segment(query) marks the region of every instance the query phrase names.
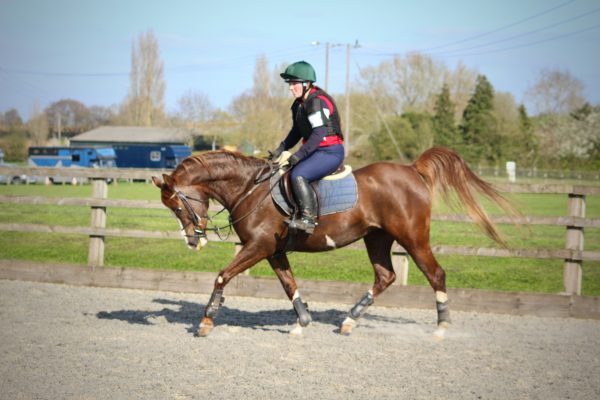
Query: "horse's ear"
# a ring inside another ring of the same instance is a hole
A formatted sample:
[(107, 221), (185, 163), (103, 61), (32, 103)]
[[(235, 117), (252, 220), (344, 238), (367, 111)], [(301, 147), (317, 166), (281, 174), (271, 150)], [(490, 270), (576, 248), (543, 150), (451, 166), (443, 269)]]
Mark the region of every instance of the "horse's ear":
[(152, 176), (152, 181), (155, 186), (159, 188), (162, 188), (162, 184), (163, 182), (158, 177)]
[(163, 174), (163, 180), (166, 185), (170, 188), (173, 188), (174, 186), (174, 182), (173, 178), (169, 175), (165, 174)]

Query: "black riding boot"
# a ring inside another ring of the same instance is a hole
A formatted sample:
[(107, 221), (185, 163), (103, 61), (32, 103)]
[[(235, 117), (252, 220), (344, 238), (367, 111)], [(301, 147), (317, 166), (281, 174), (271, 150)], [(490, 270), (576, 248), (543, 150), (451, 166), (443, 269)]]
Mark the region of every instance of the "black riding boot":
[(290, 227), (294, 227), (299, 230), (303, 230), (308, 234), (312, 234), (317, 224), (315, 221), (317, 213), (317, 200), (315, 192), (310, 186), (309, 182), (304, 177), (296, 177), (292, 183), (295, 195), (299, 205), (300, 211), (300, 217), (295, 219), (290, 223)]

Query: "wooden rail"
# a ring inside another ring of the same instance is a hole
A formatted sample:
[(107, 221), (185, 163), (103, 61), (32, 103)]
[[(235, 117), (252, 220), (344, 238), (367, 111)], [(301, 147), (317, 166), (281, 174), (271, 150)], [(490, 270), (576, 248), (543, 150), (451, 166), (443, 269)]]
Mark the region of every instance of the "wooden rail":
[[(106, 228), (106, 209), (110, 207), (163, 209), (162, 204), (158, 201), (128, 200), (107, 200), (108, 190), (106, 179), (148, 179), (153, 175), (158, 175), (167, 171), (120, 169), (52, 168), (26, 168), (0, 167), (0, 174), (24, 174), (30, 176), (53, 176), (86, 178), (91, 180), (93, 189), (92, 197), (87, 199), (13, 196), (0, 196), (0, 202), (27, 204), (49, 204), (69, 206), (86, 206), (92, 209), (92, 222), (90, 227), (72, 227), (29, 224), (0, 223), (0, 231), (11, 231), (79, 234), (89, 236), (90, 242), (88, 257), (88, 265), (92, 268), (104, 266), (104, 238), (108, 236), (142, 238), (181, 239), (179, 231), (170, 232)], [(582, 270), (581, 266), (584, 261), (600, 261), (600, 251), (584, 251), (584, 228), (600, 228), (600, 219), (585, 218), (585, 199), (587, 195), (600, 195), (600, 187), (590, 186), (554, 184), (498, 184), (497, 187), (503, 192), (516, 193), (559, 193), (568, 195), (569, 217), (523, 217), (519, 222), (523, 224), (565, 226), (567, 230), (565, 249), (515, 249), (481, 248), (442, 245), (432, 247), (435, 254), (496, 257), (512, 257), (546, 259), (564, 259), (564, 293), (580, 295), (581, 291)], [(399, 273), (399, 284), (407, 285), (408, 259), (406, 252), (398, 246), (392, 253), (394, 265)], [(431, 219), (439, 221), (471, 222), (468, 216), (457, 215), (433, 214)], [(491, 218), (495, 223), (513, 223), (512, 219), (500, 216)], [(363, 242), (356, 242), (348, 247), (356, 249), (364, 249)], [(225, 241), (239, 244), (239, 239), (233, 234)], [(218, 240), (214, 234), (209, 234), (208, 240)]]

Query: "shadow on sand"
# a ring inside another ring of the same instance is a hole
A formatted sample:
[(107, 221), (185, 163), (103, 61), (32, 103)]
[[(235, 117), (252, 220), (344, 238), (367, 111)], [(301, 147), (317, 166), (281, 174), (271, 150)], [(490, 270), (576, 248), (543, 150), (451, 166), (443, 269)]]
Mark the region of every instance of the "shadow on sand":
[[(204, 306), (197, 303), (185, 301), (177, 301), (161, 298), (152, 300), (155, 303), (162, 304), (167, 307), (157, 311), (134, 310), (102, 311), (97, 313), (96, 317), (100, 319), (125, 321), (132, 324), (153, 325), (152, 318), (164, 317), (170, 323), (188, 325), (187, 331), (193, 333), (198, 330), (200, 319), (204, 312)], [(221, 306), (216, 320), (217, 324), (242, 327), (256, 330), (277, 331), (288, 334), (290, 326), (296, 324), (296, 315), (290, 305), (290, 309), (270, 310), (251, 312), (225, 306)], [(333, 326), (337, 332), (342, 322), (348, 315), (348, 311), (330, 309), (322, 311), (309, 310), (314, 323), (319, 323)], [(393, 318), (366, 313), (360, 321), (379, 321), (396, 324), (416, 324), (414, 320), (397, 317)]]

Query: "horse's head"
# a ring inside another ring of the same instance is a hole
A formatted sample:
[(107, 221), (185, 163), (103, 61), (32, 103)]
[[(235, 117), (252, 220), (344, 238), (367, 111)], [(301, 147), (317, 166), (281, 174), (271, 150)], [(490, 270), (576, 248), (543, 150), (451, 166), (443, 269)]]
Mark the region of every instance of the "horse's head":
[(163, 173), (163, 181), (156, 177), (152, 177), (153, 184), (161, 190), (161, 199), (163, 204), (173, 212), (180, 225), (182, 234), (188, 246), (192, 249), (199, 250), (198, 244), (201, 248), (207, 243), (206, 234), (206, 228), (208, 221), (208, 198), (207, 194), (196, 188), (189, 186), (185, 186), (179, 187), (176, 183), (174, 178)]

